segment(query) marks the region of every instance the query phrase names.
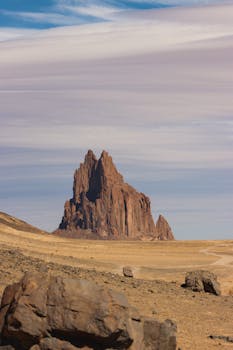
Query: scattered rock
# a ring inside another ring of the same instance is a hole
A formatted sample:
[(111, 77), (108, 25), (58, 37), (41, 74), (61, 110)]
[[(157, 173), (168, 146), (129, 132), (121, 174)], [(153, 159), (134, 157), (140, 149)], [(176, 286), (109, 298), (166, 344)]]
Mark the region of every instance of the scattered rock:
[(133, 277), (133, 272), (131, 268), (132, 267), (126, 266), (124, 267), (123, 268), (123, 275), (126, 277), (133, 278), (134, 276)]
[(58, 229), (54, 233), (59, 235), (77, 238), (124, 239), (157, 239), (161, 240), (166, 239), (174, 239), (170, 227), (164, 218), (160, 216), (156, 227), (152, 217), (149, 198), (142, 193), (137, 192), (133, 187), (124, 182), (123, 176), (118, 172), (111, 158), (106, 151), (103, 151), (99, 160), (97, 160), (93, 152), (89, 150), (85, 157), (84, 163), (80, 164), (80, 168), (74, 172), (73, 197), (65, 203), (63, 217)]
[(230, 343), (233, 343), (233, 336), (228, 336), (214, 335), (210, 335), (209, 338), (214, 339), (222, 340)]
[(214, 273), (207, 271), (202, 270), (198, 270), (196, 271), (188, 272), (186, 275), (185, 280), (185, 284), (181, 286), (190, 289), (196, 292), (207, 292), (218, 296), (221, 295), (220, 286), (219, 282), (217, 281), (217, 277)]
[(176, 326), (170, 321), (160, 322), (154, 319), (145, 319), (141, 317), (136, 309), (131, 307), (123, 294), (114, 291), (85, 280), (50, 276), (40, 273), (29, 273), (24, 275), (20, 282), (6, 287), (2, 299), (0, 313), (0, 331), (2, 344), (13, 346), (16, 350), (59, 350), (90, 349), (97, 350), (111, 349), (150, 350), (154, 349), (163, 350), (176, 350)]

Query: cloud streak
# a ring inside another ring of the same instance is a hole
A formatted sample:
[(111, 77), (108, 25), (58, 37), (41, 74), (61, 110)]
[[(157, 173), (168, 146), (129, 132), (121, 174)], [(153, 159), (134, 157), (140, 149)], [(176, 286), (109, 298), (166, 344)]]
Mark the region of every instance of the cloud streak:
[(37, 30), (29, 29), (17, 29), (5, 27), (1, 27), (3, 28), (0, 28), (0, 42), (18, 39), (26, 38), (37, 34), (38, 33)]
[[(60, 149), (75, 149), (77, 146), (82, 149), (89, 148), (96, 148), (97, 144), (99, 150), (103, 149), (107, 146), (122, 156), (124, 155), (125, 149), (127, 146), (127, 158), (135, 161), (154, 162), (169, 168), (172, 164), (178, 167), (199, 168), (224, 168), (231, 167), (232, 161), (232, 151), (233, 141), (231, 138), (231, 133), (233, 126), (232, 122), (227, 122), (220, 127), (213, 128), (213, 125), (205, 127), (198, 125), (163, 126), (147, 128), (127, 126), (94, 126), (64, 125), (56, 126), (48, 125), (44, 126), (20, 125), (4, 127), (4, 134), (1, 138), (0, 144), (2, 147), (7, 146), (47, 149), (53, 150), (57, 148), (58, 139)], [(144, 139), (143, 143), (138, 150), (142, 134)], [(223, 144), (222, 136), (224, 135), (225, 139)], [(135, 155), (135, 149), (137, 149), (137, 153)], [(164, 152), (159, 152), (161, 148)]]

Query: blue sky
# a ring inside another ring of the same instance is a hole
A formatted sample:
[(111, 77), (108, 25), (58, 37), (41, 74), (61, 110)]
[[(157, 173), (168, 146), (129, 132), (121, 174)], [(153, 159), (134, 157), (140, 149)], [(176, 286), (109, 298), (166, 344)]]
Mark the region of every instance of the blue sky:
[[(137, 1), (123, 0), (118, 1), (112, 0), (91, 0), (87, 1), (77, 0), (79, 1), (71, 0), (40, 0), (36, 1), (28, 0), (2, 0), (0, 6), (0, 26), (3, 27), (28, 28), (37, 29), (44, 29), (58, 26), (80, 24), (102, 21), (106, 19), (103, 10), (101, 16), (101, 9), (110, 9), (117, 12), (122, 10), (135, 9), (147, 9), (164, 7), (168, 4), (161, 4), (151, 0), (141, 2)], [(92, 11), (99, 7), (100, 11), (97, 16)]]
[(59, 26), (74, 25), (103, 21), (112, 19), (112, 15), (122, 11), (131, 10), (137, 10), (159, 8), (171, 6), (179, 6), (186, 5), (215, 3), (217, 0), (162, 0), (161, 2), (154, 0), (147, 0), (143, 1), (133, 0), (52, 0), (40, 0), (36, 1), (30, 0), (1, 0), (0, 5), (0, 27), (35, 29), (45, 29)]
[[(75, 14), (73, 10), (65, 7), (62, 1), (50, 0), (41, 0), (37, 1), (23, 0), (24, 1), (11, 0), (7, 1), (3, 0), (0, 5), (0, 21), (1, 27), (27, 28), (34, 29), (45, 29), (54, 27), (58, 26), (79, 24), (97, 21), (98, 19), (93, 16), (79, 14)], [(69, 1), (71, 2), (67, 2), (67, 6), (73, 2)]]
[[(0, 209), (44, 229), (51, 231), (57, 227), (61, 219), (65, 200), (72, 196), (73, 173), (90, 147), (98, 156), (104, 148), (108, 151), (127, 182), (150, 197), (155, 221), (160, 212), (166, 216), (178, 239), (210, 239), (233, 238), (233, 219), (232, 215), (233, 197), (233, 112), (232, 97), (233, 85), (232, 66), (233, 6), (202, 6), (196, 8), (185, 8), (187, 1), (163, 1), (164, 11), (157, 10), (158, 2), (116, 1), (70, 1), (17, 1), (5, 0), (0, 2), (0, 41), (12, 40), (0, 43), (0, 168)], [(30, 35), (23, 40), (13, 40), (17, 32)], [(203, 5), (216, 1), (188, 1), (188, 4)], [(39, 32), (35, 29), (45, 29), (59, 27)]]

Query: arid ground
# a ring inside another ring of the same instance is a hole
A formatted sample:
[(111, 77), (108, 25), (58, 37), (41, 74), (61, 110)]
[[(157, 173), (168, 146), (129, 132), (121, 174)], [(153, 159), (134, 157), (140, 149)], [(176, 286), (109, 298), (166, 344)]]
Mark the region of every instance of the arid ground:
[[(130, 301), (134, 305), (145, 315), (156, 317), (162, 320), (169, 318), (177, 322), (178, 330), (178, 346), (181, 350), (233, 349), (233, 343), (210, 339), (209, 335), (233, 336), (232, 320), (233, 308), (233, 241), (185, 241), (163, 242), (140, 242), (92, 241), (65, 239), (37, 231), (23, 223), (0, 214), (0, 290), (1, 294), (6, 285), (19, 279), (25, 271), (39, 270), (48, 273), (59, 274), (85, 278), (121, 291), (127, 295)], [(184, 282), (185, 272), (196, 269), (206, 269), (216, 273), (221, 284), (222, 296), (218, 297), (213, 295), (189, 291), (179, 286)], [(131, 279), (122, 276), (122, 268), (126, 265), (131, 265), (135, 278)]]

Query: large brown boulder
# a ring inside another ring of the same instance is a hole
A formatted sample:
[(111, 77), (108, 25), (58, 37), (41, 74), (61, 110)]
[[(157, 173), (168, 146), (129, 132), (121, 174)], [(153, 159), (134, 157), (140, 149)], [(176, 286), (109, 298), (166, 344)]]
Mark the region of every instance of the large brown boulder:
[(196, 270), (198, 271), (193, 271), (189, 272), (186, 274), (184, 287), (196, 292), (206, 292), (217, 295), (221, 295), (220, 285), (218, 281), (217, 280), (217, 276), (213, 273), (208, 271), (202, 270)]
[[(10, 345), (19, 350), (56, 350), (91, 349), (95, 350), (114, 349), (147, 350), (176, 350), (175, 326), (167, 321), (161, 323), (155, 320), (144, 319), (138, 314), (137, 310), (131, 307), (123, 294), (114, 291), (85, 280), (56, 277), (48, 277), (42, 274), (26, 274), (20, 282), (7, 287), (4, 292), (2, 300), (0, 313), (1, 335), (1, 341), (3, 345)], [(166, 348), (160, 344), (168, 344)]]
[(93, 153), (90, 149), (85, 157), (84, 163), (80, 164), (80, 168), (75, 171), (73, 186), (73, 197), (65, 203), (64, 214), (58, 230), (55, 231), (56, 234), (77, 238), (125, 239), (174, 239), (174, 237), (166, 231), (164, 236), (159, 227), (159, 231), (155, 226), (151, 212), (149, 198), (142, 193), (137, 192), (133, 187), (124, 182), (123, 176), (118, 172), (111, 158), (106, 151), (102, 152), (101, 156), (98, 161)]

